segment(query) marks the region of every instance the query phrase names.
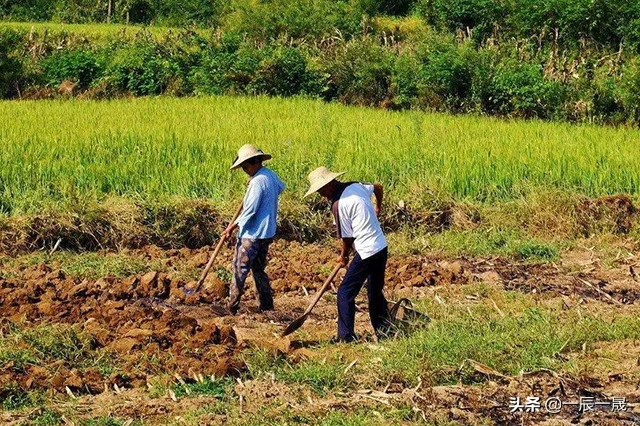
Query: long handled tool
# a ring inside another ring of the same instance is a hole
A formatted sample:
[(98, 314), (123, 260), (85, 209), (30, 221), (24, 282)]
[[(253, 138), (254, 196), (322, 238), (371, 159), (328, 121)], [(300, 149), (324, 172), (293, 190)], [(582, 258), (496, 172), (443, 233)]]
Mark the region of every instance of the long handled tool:
[[(199, 279), (196, 287), (192, 289), (183, 288), (183, 293), (186, 295), (192, 295), (198, 292), (203, 284), (208, 273), (212, 266), (214, 261), (224, 242), (225, 238), (221, 236), (220, 240), (216, 246), (208, 262)], [(230, 223), (233, 223), (239, 216), (242, 211), (243, 207), (243, 203), (240, 204)]]
[(322, 296), (330, 286), (335, 277), (342, 266), (338, 263), (333, 270), (318, 292), (314, 299), (303, 314), (288, 325), (281, 335), (281, 337), (287, 336), (292, 333), (298, 329), (303, 325), (310, 313)]

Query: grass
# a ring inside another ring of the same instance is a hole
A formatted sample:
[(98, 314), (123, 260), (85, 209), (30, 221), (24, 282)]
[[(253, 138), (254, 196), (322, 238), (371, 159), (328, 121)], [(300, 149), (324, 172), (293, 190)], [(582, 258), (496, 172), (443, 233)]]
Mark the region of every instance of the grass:
[(5, 213), (37, 212), (46, 202), (98, 199), (108, 194), (149, 197), (178, 195), (190, 198), (207, 197), (216, 202), (241, 197), (245, 176), (227, 169), (239, 146), (250, 141), (275, 156), (269, 164), (286, 180), (288, 197), (299, 201), (307, 186), (306, 174), (318, 164), (349, 173), (344, 178), (382, 182), (393, 199), (406, 198), (414, 203), (433, 196), (481, 202), (517, 199), (540, 188), (561, 189), (593, 196), (622, 192), (636, 195), (640, 176), (633, 159), (639, 154), (634, 130), (533, 122), (506, 122), (493, 119), (407, 112), (399, 113), (349, 107), (299, 99), (207, 97), (182, 99), (156, 98), (104, 101), (74, 101), (0, 102), (0, 115), (8, 118), (0, 123), (0, 160), (5, 166), (0, 173), (3, 184), (0, 205)]
[(114, 368), (111, 358), (102, 350), (96, 350), (92, 348), (91, 337), (73, 327), (58, 325), (47, 325), (29, 326), (25, 324), (16, 324), (6, 321), (2, 326), (2, 332), (0, 336), (0, 364), (9, 365), (11, 370), (20, 373), (24, 373), (30, 365), (46, 366), (49, 362), (64, 361), (69, 368), (77, 368), (81, 370), (94, 368), (105, 374), (110, 374)]
[(349, 377), (343, 373), (348, 364), (342, 362), (337, 354), (321, 360), (311, 359), (293, 364), (289, 362), (283, 357), (273, 356), (271, 352), (258, 348), (253, 348), (244, 354), (244, 358), (247, 365), (249, 378), (260, 378), (266, 375), (272, 375), (276, 379), (287, 383), (303, 385), (311, 389), (320, 396), (324, 396), (329, 392), (343, 391), (350, 388)]
[(4, 384), (0, 389), (0, 394), (2, 398), (1, 406), (3, 410), (15, 411), (27, 408), (41, 406), (47, 400), (43, 391), (28, 391), (21, 388), (15, 383)]
[(61, 415), (55, 411), (49, 410), (44, 410), (43, 412), (39, 413), (32, 418), (29, 424), (33, 426), (55, 426), (60, 425), (63, 421)]
[[(398, 233), (391, 247), (397, 254), (435, 250), (454, 255), (500, 255), (537, 262), (556, 260), (559, 252), (587, 233), (615, 232), (616, 213), (583, 218), (576, 212), (585, 196), (594, 197), (621, 192), (637, 195), (640, 173), (632, 160), (639, 154), (633, 130), (536, 122), (515, 122), (476, 117), (364, 109), (301, 99), (235, 97), (157, 98), (100, 101), (0, 101), (0, 115), (9, 118), (0, 122), (0, 183), (0, 248), (32, 251), (42, 247), (49, 249), (62, 237), (62, 248), (77, 250), (117, 249), (152, 244), (174, 247), (198, 247), (215, 242), (223, 220), (245, 192), (246, 175), (228, 169), (238, 147), (250, 141), (275, 157), (267, 164), (279, 173), (288, 186), (282, 197), (279, 227), (282, 237), (315, 242), (329, 235), (330, 215), (315, 196), (303, 201), (308, 171), (321, 164), (336, 170), (346, 170), (345, 180), (380, 181), (386, 188), (382, 219), (388, 232)], [(90, 276), (100, 264), (87, 256), (70, 267), (78, 275)], [(113, 258), (107, 268), (123, 273), (147, 267), (141, 263), (121, 264)], [(599, 222), (592, 226), (583, 220)]]
[(519, 230), (499, 230), (488, 228), (490, 229), (458, 230), (449, 230), (439, 233), (416, 235), (412, 239), (401, 233), (388, 235), (388, 238), (392, 252), (396, 254), (409, 253), (417, 254), (427, 252), (438, 252), (450, 256), (457, 256), (461, 255), (476, 256), (499, 255), (532, 262), (543, 262), (557, 260), (560, 250), (568, 247), (568, 242), (564, 240), (557, 240), (545, 241), (538, 238), (529, 236)]
[[(613, 342), (640, 338), (640, 319), (630, 315), (613, 314), (609, 317), (580, 313), (575, 309), (563, 311), (554, 306), (541, 305), (522, 293), (498, 290), (482, 283), (465, 287), (459, 297), (465, 301), (464, 294), (474, 294), (479, 302), (458, 302), (445, 298), (444, 304), (422, 300), (416, 308), (433, 318), (427, 327), (416, 327), (407, 334), (373, 347), (365, 345), (331, 345), (318, 348), (313, 358), (292, 364), (282, 357), (275, 357), (266, 351), (252, 350), (245, 354), (250, 377), (257, 378), (271, 374), (279, 381), (299, 385), (312, 390), (319, 395), (333, 394), (361, 389), (383, 387), (390, 382), (412, 387), (421, 379), (431, 385), (446, 385), (461, 382), (469, 384), (487, 381), (487, 377), (474, 370), (468, 360), (479, 362), (505, 375), (515, 375), (544, 368), (570, 372), (577, 368), (558, 353), (580, 351), (586, 343), (588, 347), (597, 342)], [(354, 360), (358, 360), (354, 367), (345, 372), (345, 368)], [(493, 301), (500, 306), (501, 314), (494, 308)]]
[(110, 36), (127, 37), (132, 38), (140, 32), (146, 31), (156, 36), (161, 36), (166, 34), (171, 31), (176, 32), (180, 29), (166, 27), (117, 24), (71, 24), (47, 22), (0, 22), (0, 27), (10, 28), (14, 30), (33, 31), (36, 36), (43, 36), (47, 33), (52, 34), (57, 34), (62, 33), (70, 35), (78, 34), (90, 39), (100, 39)]
[(172, 388), (176, 396), (176, 397), (189, 396), (196, 396), (200, 395), (207, 396), (211, 396), (221, 398), (230, 393), (230, 391), (233, 387), (234, 382), (232, 378), (214, 379), (206, 377), (202, 382), (179, 384), (175, 384)]
[[(568, 369), (572, 367), (556, 354), (561, 350), (570, 351), (580, 350), (585, 343), (617, 341), (640, 338), (640, 321), (635, 317), (621, 315), (609, 318), (580, 314), (575, 310), (560, 314), (555, 307), (536, 306), (534, 302), (517, 293), (504, 292), (502, 301), (498, 299), (506, 316), (500, 316), (490, 302), (471, 306), (424, 303), (418, 309), (429, 313), (433, 320), (428, 328), (418, 330), (404, 339), (390, 342), (379, 366), (385, 374), (410, 384), (415, 384), (419, 376), (435, 384), (451, 384), (461, 381), (471, 383), (481, 378), (464, 362), (469, 359), (485, 364), (506, 375), (515, 375), (523, 371), (533, 371), (541, 368)], [(484, 293), (481, 287), (477, 292)]]
[(0, 255), (0, 276), (7, 278), (12, 277), (17, 269), (36, 266), (45, 263), (53, 269), (59, 269), (67, 276), (75, 277), (83, 279), (96, 279), (110, 276), (121, 278), (154, 270), (159, 270), (161, 265), (159, 261), (150, 261), (142, 257), (121, 253), (82, 252), (60, 251), (50, 255), (46, 252), (37, 252), (17, 257)]

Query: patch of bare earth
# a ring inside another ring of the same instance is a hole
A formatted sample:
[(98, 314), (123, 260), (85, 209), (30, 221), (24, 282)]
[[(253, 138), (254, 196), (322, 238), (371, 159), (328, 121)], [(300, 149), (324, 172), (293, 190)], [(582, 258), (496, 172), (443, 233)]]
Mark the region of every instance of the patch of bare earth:
[[(104, 374), (95, 369), (79, 370), (60, 360), (44, 366), (27, 365), (23, 371), (4, 365), (0, 373), (0, 387), (14, 382), (24, 389), (41, 389), (58, 396), (50, 403), (59, 409), (71, 404), (78, 415), (111, 415), (126, 419), (142, 419), (151, 423), (171, 422), (216, 399), (211, 397), (181, 398), (177, 403), (167, 394), (152, 399), (147, 389), (154, 377), (164, 374), (177, 374), (188, 380), (196, 374), (239, 377), (247, 368), (239, 354), (248, 347), (260, 347), (296, 361), (314, 356), (314, 343), (328, 340), (335, 334), (336, 306), (331, 292), (319, 303), (301, 331), (283, 339), (279, 335), (289, 322), (301, 315), (332, 267), (336, 250), (330, 247), (278, 241), (272, 246), (268, 271), (275, 293), (276, 312), (258, 313), (253, 284), (250, 278), (239, 315), (229, 316), (224, 309), (225, 284), (212, 272), (199, 294), (186, 297), (182, 290), (196, 283), (184, 278), (184, 268), (202, 269), (208, 259), (209, 247), (196, 250), (164, 250), (151, 246), (130, 253), (160, 260), (163, 269), (121, 279), (107, 276), (93, 281), (65, 275), (56, 265), (42, 264), (13, 271), (10, 279), (0, 278), (0, 315), (4, 325), (14, 321), (28, 327), (43, 324), (69, 324), (91, 335), (93, 348), (105, 348), (118, 360), (119, 372)], [(261, 405), (303, 413), (322, 413), (335, 407), (409, 405), (417, 416), (469, 424), (484, 422), (491, 424), (639, 424), (639, 413), (640, 345), (632, 341), (601, 344), (589, 354), (566, 354), (594, 367), (571, 376), (545, 370), (508, 378), (480, 365), (475, 366), (482, 384), (408, 388), (393, 383), (385, 389), (363, 389), (347, 394), (318, 396), (267, 378), (236, 382), (235, 412), (249, 416)], [(565, 254), (560, 262), (538, 265), (516, 263), (500, 258), (468, 258), (444, 259), (428, 255), (390, 256), (386, 293), (392, 301), (402, 297), (450, 299), (472, 304), (474, 296), (463, 296), (460, 290), (469, 284), (483, 282), (495, 289), (516, 290), (545, 303), (568, 307), (582, 306), (585, 312), (603, 313), (609, 316), (635, 314), (638, 310), (640, 266), (636, 257), (626, 252), (605, 269), (595, 252), (584, 249)], [(532, 395), (576, 401), (583, 397), (627, 397), (628, 410), (617, 414), (603, 409), (584, 413), (569, 409), (556, 416), (540, 413), (511, 413), (508, 404), (511, 397)], [(358, 301), (357, 330), (371, 333), (363, 291)], [(18, 422), (23, 414), (4, 412), (0, 416), (3, 423)], [(217, 263), (228, 264), (232, 248), (226, 246)], [(224, 422), (224, 414), (215, 414), (206, 419), (212, 423)], [(70, 392), (76, 399), (72, 402), (66, 402)]]

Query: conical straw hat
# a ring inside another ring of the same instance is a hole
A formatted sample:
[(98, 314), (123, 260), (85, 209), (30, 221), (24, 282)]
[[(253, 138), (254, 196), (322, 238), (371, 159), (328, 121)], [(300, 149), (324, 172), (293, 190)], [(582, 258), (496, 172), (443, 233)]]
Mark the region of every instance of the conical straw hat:
[(308, 176), (308, 180), (310, 184), (310, 188), (304, 196), (305, 197), (309, 196), (323, 187), (333, 180), (347, 172), (335, 173), (323, 166), (317, 168), (311, 172)]
[(257, 157), (262, 157), (263, 160), (267, 160), (273, 157), (269, 154), (265, 154), (263, 151), (256, 148), (250, 144), (246, 144), (239, 149), (236, 157), (230, 169), (234, 169), (238, 167), (245, 161), (252, 158)]

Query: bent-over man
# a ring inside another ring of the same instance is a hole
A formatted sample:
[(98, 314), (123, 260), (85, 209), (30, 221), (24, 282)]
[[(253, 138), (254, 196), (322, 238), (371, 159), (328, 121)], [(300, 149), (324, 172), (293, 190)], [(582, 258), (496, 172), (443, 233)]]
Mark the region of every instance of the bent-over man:
[[(377, 217), (382, 205), (383, 187), (379, 184), (366, 184), (355, 182), (341, 182), (335, 179), (344, 173), (333, 173), (325, 167), (319, 167), (310, 173), (308, 177), (310, 188), (304, 197), (316, 192), (331, 202), (331, 208), (337, 229), (338, 235), (342, 242), (342, 247), (338, 262), (343, 266), (347, 266), (351, 249), (355, 249), (355, 255), (338, 290), (338, 332), (337, 341), (350, 342), (358, 340), (354, 331), (355, 309), (355, 298), (367, 279), (368, 304), (371, 323), (378, 338), (383, 337), (389, 330), (390, 325), (387, 302), (383, 294), (384, 278), (388, 254), (386, 240)], [(370, 199), (374, 194), (376, 201), (375, 207)]]

